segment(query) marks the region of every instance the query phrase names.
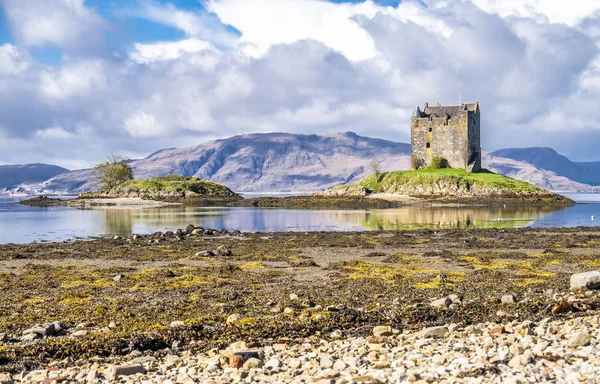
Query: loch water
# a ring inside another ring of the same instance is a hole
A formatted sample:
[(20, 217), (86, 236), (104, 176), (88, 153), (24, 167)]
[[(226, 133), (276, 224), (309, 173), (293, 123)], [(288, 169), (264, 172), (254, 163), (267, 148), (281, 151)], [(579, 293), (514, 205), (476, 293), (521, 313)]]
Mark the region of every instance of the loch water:
[(183, 228), (189, 224), (219, 229), (237, 229), (250, 232), (313, 231), (359, 231), (421, 229), (543, 227), (600, 226), (600, 194), (594, 195), (566, 195), (582, 204), (561, 208), (553, 207), (408, 207), (389, 209), (321, 210), (271, 209), (259, 208), (215, 208), (178, 206), (172, 207), (137, 209), (111, 209), (83, 210), (66, 207), (31, 207), (18, 204), (18, 199), (0, 197), (0, 243), (25, 243), (37, 241), (60, 241), (77, 238), (86, 238), (103, 234), (126, 235), (134, 233), (142, 234)]

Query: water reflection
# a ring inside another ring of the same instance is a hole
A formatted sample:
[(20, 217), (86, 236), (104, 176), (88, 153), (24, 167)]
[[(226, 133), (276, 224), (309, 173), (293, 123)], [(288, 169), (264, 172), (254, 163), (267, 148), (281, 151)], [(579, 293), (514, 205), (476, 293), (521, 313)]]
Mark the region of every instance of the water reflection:
[(528, 226), (547, 227), (599, 226), (600, 220), (591, 221), (591, 216), (600, 217), (600, 204), (580, 204), (567, 208), (537, 207), (408, 207), (396, 209), (372, 210), (296, 210), (249, 208), (207, 208), (179, 206), (154, 209), (130, 209), (79, 210), (65, 207), (53, 207), (45, 208), (22, 206), (12, 200), (0, 199), (0, 243), (24, 243), (42, 240), (55, 241), (106, 234), (128, 235), (134, 233), (149, 233), (183, 228), (190, 223), (212, 228), (223, 228), (254, 232), (289, 231), (347, 231), (461, 228), (502, 228)]
[(384, 210), (366, 212), (365, 219), (361, 223), (368, 230), (401, 230), (430, 228), (434, 229), (473, 228), (507, 228), (529, 226), (533, 224), (535, 220), (542, 220), (544, 216), (561, 209), (553, 207), (473, 207), (469, 208), (451, 207), (412, 208)]
[(218, 229), (224, 228), (263, 232), (280, 231), (351, 231), (374, 230), (399, 230), (429, 228), (443, 229), (448, 228), (507, 228), (533, 225), (535, 220), (543, 220), (544, 216), (558, 211), (558, 208), (544, 207), (435, 207), (431, 208), (413, 207), (394, 209), (366, 210), (291, 210), (275, 209), (172, 207), (168, 208), (125, 210), (102, 210), (105, 233), (124, 235), (135, 233), (147, 233), (160, 230), (173, 230), (184, 227), (190, 223)]

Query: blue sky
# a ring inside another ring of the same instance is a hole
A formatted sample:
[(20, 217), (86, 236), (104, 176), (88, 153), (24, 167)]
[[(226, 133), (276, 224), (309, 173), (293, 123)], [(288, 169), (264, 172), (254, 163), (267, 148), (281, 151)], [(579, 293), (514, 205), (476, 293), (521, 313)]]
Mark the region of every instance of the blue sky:
[(482, 146), (487, 151), (510, 147), (549, 146), (576, 160), (600, 160), (595, 144), (600, 140), (600, 118), (594, 113), (600, 92), (600, 36), (594, 27), (600, 22), (600, 3), (595, 0), (580, 0), (577, 7), (555, 0), (525, 0), (518, 2), (487, 0), (324, 1), (320, 0), (86, 0), (0, 0), (0, 134), (0, 163), (48, 162), (72, 168), (93, 164), (110, 152), (141, 158), (161, 148), (187, 146), (240, 133), (279, 131), (299, 133), (328, 133), (352, 131), (362, 135), (404, 142), (410, 141), (409, 117), (417, 103), (455, 103), (460, 89), (464, 101), (479, 101), (483, 111)]

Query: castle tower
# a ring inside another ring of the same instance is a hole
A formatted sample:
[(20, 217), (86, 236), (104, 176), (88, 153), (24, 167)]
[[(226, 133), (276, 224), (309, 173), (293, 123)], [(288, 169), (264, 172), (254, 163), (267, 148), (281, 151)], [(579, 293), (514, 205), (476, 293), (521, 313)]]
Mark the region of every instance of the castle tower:
[(475, 172), (481, 170), (480, 121), (480, 114), (479, 103), (464, 103), (460, 105), (446, 106), (438, 105), (430, 107), (426, 102), (423, 111), (417, 106), (411, 118), (411, 133), (413, 165), (429, 166), (433, 158), (440, 156), (447, 160), (450, 167), (464, 169), (470, 172)]

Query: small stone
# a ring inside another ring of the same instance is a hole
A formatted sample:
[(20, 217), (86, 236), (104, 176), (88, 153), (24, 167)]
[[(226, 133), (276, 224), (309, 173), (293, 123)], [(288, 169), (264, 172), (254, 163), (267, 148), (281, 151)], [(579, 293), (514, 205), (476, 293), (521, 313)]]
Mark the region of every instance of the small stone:
[(124, 275), (122, 274), (118, 274), (112, 278), (116, 282), (120, 282), (124, 277)]
[(170, 323), (170, 327), (173, 328), (181, 327), (185, 326), (185, 323), (186, 322), (178, 320), (180, 321), (173, 321)]
[(345, 370), (348, 366), (345, 362), (341, 360), (337, 360), (333, 366), (333, 369), (340, 372)]
[(138, 373), (145, 373), (146, 371), (142, 365), (137, 364), (135, 365), (112, 365), (108, 367), (105, 373), (106, 379), (113, 381), (117, 379), (118, 377), (123, 376), (127, 376), (134, 375)]
[(231, 324), (240, 320), (241, 316), (238, 314), (231, 314), (227, 319), (227, 324)]
[(600, 289), (600, 272), (596, 271), (590, 271), (588, 272), (580, 273), (572, 275), (570, 279), (570, 289), (573, 290), (587, 289), (588, 290)]
[(378, 326), (374, 327), (372, 332), (374, 336), (379, 337), (385, 337), (392, 336), (393, 334), (392, 328), (389, 326)]
[(181, 372), (177, 377), (177, 381), (175, 381), (179, 384), (194, 384), (195, 382), (195, 380), (188, 374), (184, 372)]
[(253, 358), (249, 358), (243, 365), (243, 370), (259, 369), (263, 367), (263, 363), (260, 359), (252, 357)]
[(8, 341), (9, 338), (8, 337), (6, 333), (0, 333), (0, 342), (4, 342)]
[(213, 255), (211, 251), (200, 251), (195, 254), (196, 257), (209, 257)]
[(291, 369), (298, 369), (302, 366), (302, 362), (298, 359), (297, 358), (293, 358), (289, 360), (288, 365)]
[(284, 314), (289, 315), (293, 315), (294, 313), (295, 312), (293, 308), (287, 307), (286, 307), (283, 312)]
[(231, 256), (232, 254), (232, 253), (229, 249), (222, 245), (218, 247), (217, 246), (216, 253), (219, 256)]
[(504, 329), (501, 325), (500, 327), (494, 327), (489, 330), (490, 335), (498, 336), (503, 334), (504, 333)]
[(575, 348), (588, 345), (591, 341), (591, 337), (589, 333), (586, 331), (582, 331), (572, 336), (568, 343), (568, 347)]
[(515, 296), (511, 294), (508, 294), (501, 297), (501, 302), (504, 304), (512, 304), (516, 302), (516, 300)]
[(86, 330), (79, 330), (72, 333), (71, 336), (76, 337), (83, 337), (87, 335), (88, 333), (88, 331)]
[(439, 299), (438, 299), (431, 302), (430, 305), (435, 308), (445, 308), (449, 307), (452, 303), (452, 300), (447, 297)]
[(333, 362), (329, 356), (327, 355), (321, 355), (319, 358), (319, 362), (321, 370), (322, 369), (328, 369), (332, 367), (333, 367)]
[(24, 336), (31, 333), (40, 335), (41, 336), (51, 336), (55, 331), (54, 324), (50, 323), (46, 323), (42, 324), (37, 324), (33, 327), (23, 332)]
[(242, 355), (237, 354), (233, 354), (229, 356), (229, 364), (230, 368), (236, 368), (238, 369), (243, 367), (246, 360)]
[(289, 295), (289, 297), (291, 301), (295, 301), (298, 300), (299, 296), (297, 294), (293, 293)]
[(20, 337), (20, 341), (27, 342), (42, 338), (42, 336), (38, 334), (34, 333), (30, 333)]
[(437, 327), (431, 327), (423, 329), (421, 335), (424, 338), (443, 338), (448, 332), (448, 328), (444, 326), (439, 326)]
[(279, 368), (283, 365), (282, 364), (279, 360), (275, 358), (271, 358), (270, 360), (265, 363), (264, 367), (267, 369), (274, 370)]

